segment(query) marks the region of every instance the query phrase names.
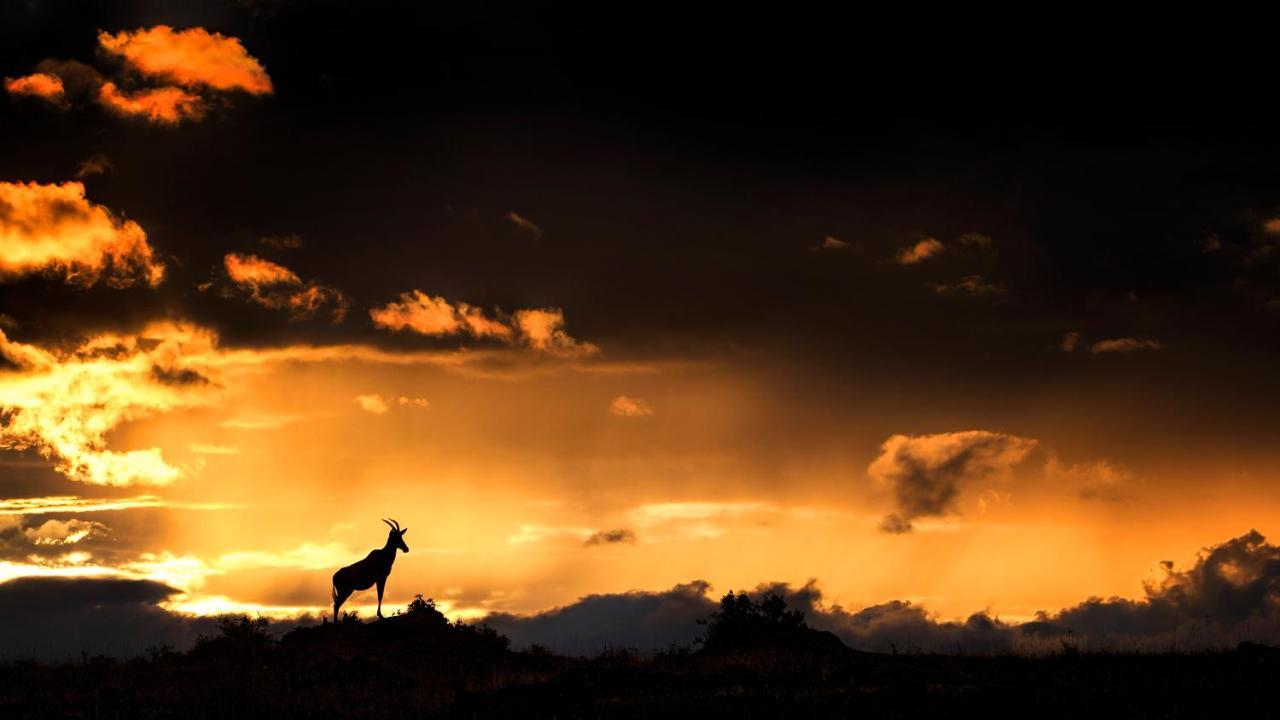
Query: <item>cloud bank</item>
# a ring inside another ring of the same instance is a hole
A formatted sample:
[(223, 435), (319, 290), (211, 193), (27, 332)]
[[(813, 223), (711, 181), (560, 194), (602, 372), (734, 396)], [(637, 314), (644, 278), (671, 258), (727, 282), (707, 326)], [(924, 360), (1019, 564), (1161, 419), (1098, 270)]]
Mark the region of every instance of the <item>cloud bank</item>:
[[(783, 596), (791, 608), (803, 610), (809, 626), (833, 633), (853, 649), (878, 652), (932, 652), (943, 653), (1060, 652), (1065, 643), (1081, 650), (1114, 651), (1223, 648), (1244, 640), (1280, 642), (1280, 547), (1267, 543), (1255, 530), (1202, 551), (1193, 566), (1181, 571), (1168, 562), (1161, 565), (1162, 579), (1146, 584), (1144, 599), (1094, 598), (1055, 612), (1041, 612), (1029, 623), (1011, 623), (983, 611), (958, 620), (941, 620), (916, 603), (894, 600), (853, 611), (826, 603), (815, 580), (797, 588), (785, 583), (762, 583), (749, 593), (756, 597), (771, 593)], [(569, 605), (533, 615), (490, 614), (482, 621), (509, 636), (517, 648), (536, 644), (568, 654), (593, 654), (609, 648), (628, 647), (647, 652), (692, 643), (702, 634), (697, 621), (718, 608), (709, 582), (695, 581), (663, 591), (589, 595)]]
[[(876, 652), (999, 653), (1007, 652), (1054, 653), (1067, 646), (1086, 651), (1155, 651), (1226, 648), (1242, 640), (1280, 642), (1280, 549), (1254, 530), (1202, 551), (1189, 568), (1161, 562), (1159, 579), (1145, 583), (1142, 599), (1090, 598), (1074, 606), (1040, 614), (1027, 623), (1008, 622), (983, 610), (957, 620), (940, 619), (913, 601), (893, 600), (856, 610), (826, 603), (816, 580), (797, 587), (778, 582), (758, 584), (749, 595), (783, 595), (790, 608), (802, 610), (810, 627), (833, 633), (853, 649)], [(0, 583), (0, 613), (9, 618), (21, 614), (25, 622), (0, 625), (0, 657), (77, 658), (82, 650), (120, 656), (139, 655), (147, 646), (164, 643), (185, 649), (200, 632), (211, 633), (212, 618), (175, 615), (163, 607), (182, 592), (170, 584), (135, 578), (23, 577)], [(479, 621), (510, 637), (517, 649), (540, 645), (560, 654), (589, 655), (616, 648), (630, 648), (645, 652), (695, 644), (703, 632), (699, 621), (718, 608), (717, 595), (706, 581), (697, 580), (664, 590), (589, 595), (567, 605), (531, 615), (491, 613)], [(223, 555), (220, 566), (330, 566), (336, 549), (328, 546), (307, 546), (280, 557), (250, 553)], [(45, 522), (37, 527), (36, 537), (66, 538), (72, 535)]]

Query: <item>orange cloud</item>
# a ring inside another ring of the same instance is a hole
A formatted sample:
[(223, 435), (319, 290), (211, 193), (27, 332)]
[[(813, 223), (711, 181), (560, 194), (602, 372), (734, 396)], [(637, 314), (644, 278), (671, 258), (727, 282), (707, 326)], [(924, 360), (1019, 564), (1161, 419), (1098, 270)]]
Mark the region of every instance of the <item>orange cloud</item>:
[(520, 310), (515, 313), (514, 321), (527, 345), (536, 350), (560, 357), (579, 357), (598, 354), (600, 349), (593, 344), (578, 341), (568, 335), (564, 328), (563, 310), (553, 308), (541, 309)]
[(489, 317), (479, 308), (461, 302), (454, 304), (441, 297), (428, 295), (418, 290), (400, 295), (400, 300), (369, 311), (374, 326), (394, 331), (405, 330), (428, 336), (468, 335), (477, 338), (496, 338), (508, 344), (522, 344), (533, 350), (560, 358), (579, 358), (599, 354), (599, 347), (574, 339), (565, 332), (563, 311), (557, 308), (518, 310), (509, 318), (498, 311), (498, 318)]
[(1078, 346), (1081, 339), (1081, 333), (1077, 331), (1071, 331), (1064, 334), (1059, 346), (1062, 351), (1067, 352), (1073, 352)]
[(387, 414), (393, 404), (403, 407), (413, 407), (423, 409), (428, 408), (431, 403), (425, 398), (403, 396), (395, 397), (385, 397), (376, 393), (357, 395), (353, 401), (365, 411), (377, 415)]
[(240, 90), (255, 95), (270, 94), (273, 90), (271, 80), (258, 60), (250, 55), (238, 39), (197, 27), (178, 31), (165, 24), (150, 28), (116, 33), (99, 32), (98, 42), (103, 50), (122, 59), (127, 65), (143, 75), (189, 88), (202, 87), (220, 91)]
[(203, 99), (178, 87), (169, 86), (142, 90), (129, 94), (120, 91), (115, 83), (107, 81), (98, 90), (98, 101), (105, 107), (118, 115), (126, 117), (139, 117), (155, 124), (173, 125), (185, 120), (200, 120), (204, 115)]
[(254, 255), (231, 253), (224, 257), (224, 266), (228, 276), (237, 288), (247, 293), (250, 300), (265, 307), (275, 309), (288, 309), (291, 319), (302, 319), (314, 316), (326, 307), (331, 309), (333, 322), (339, 322), (344, 318), (349, 303), (345, 295), (335, 288), (313, 281), (304, 284), (297, 274), (283, 266)]
[(904, 265), (916, 264), (941, 253), (944, 249), (943, 243), (931, 237), (921, 240), (899, 251), (895, 257), (895, 262)]
[(112, 287), (126, 287), (141, 278), (153, 287), (162, 281), (165, 267), (155, 260), (145, 232), (136, 222), (118, 219), (109, 209), (86, 200), (84, 184), (77, 182), (51, 184), (0, 182), (0, 276), (18, 276), (41, 272), (61, 273), (67, 282), (88, 286), (103, 278)]
[(375, 415), (387, 414), (389, 408), (384, 398), (377, 394), (367, 394), (357, 396), (352, 400), (365, 411)]
[(258, 288), (265, 285), (281, 284), (296, 285), (301, 282), (297, 275), (283, 266), (255, 256), (232, 253), (225, 256), (224, 263), (228, 275), (235, 283)]
[(0, 408), (5, 422), (0, 426), (0, 449), (33, 449), (57, 461), (56, 469), (73, 480), (96, 485), (122, 486), (138, 484), (166, 485), (180, 477), (181, 471), (164, 460), (158, 447), (118, 452), (106, 448), (107, 433), (124, 422), (180, 408), (205, 406), (216, 400), (218, 387), (207, 379), (206, 369), (192, 364), (187, 357), (213, 348), (214, 334), (190, 326), (156, 323), (136, 336), (101, 334), (68, 351), (50, 350), (11, 340), (0, 331), (0, 354), (17, 368), (0, 374)]
[(1159, 350), (1163, 346), (1157, 340), (1123, 337), (1096, 341), (1090, 348), (1090, 354), (1096, 354), (1113, 352), (1120, 353), (1130, 353), (1142, 350)]
[(652, 416), (654, 412), (650, 404), (642, 398), (635, 398), (624, 395), (620, 395), (613, 399), (609, 408), (610, 413), (616, 416), (623, 417), (641, 417)]
[(39, 72), (16, 78), (5, 78), (4, 82), (6, 90), (11, 94), (38, 97), (48, 102), (60, 105), (65, 102), (65, 90), (62, 80), (58, 76), (47, 73)]
[(402, 293), (399, 302), (392, 302), (383, 307), (370, 310), (370, 316), (375, 326), (394, 331), (408, 330), (422, 335), (437, 336), (464, 334), (479, 338), (494, 337), (506, 340), (513, 336), (513, 330), (501, 321), (487, 317), (482, 309), (465, 303), (452, 304), (442, 297), (434, 297), (417, 290), (407, 293)]
[(196, 510), (223, 510), (233, 508), (232, 505), (213, 503), (181, 503), (164, 500), (154, 495), (141, 495), (141, 496), (117, 498), (88, 498), (76, 496), (53, 496), (26, 498), (14, 498), (0, 499), (0, 517), (15, 515), (34, 515), (60, 513), (108, 512), (141, 508), (159, 508), (166, 507)]

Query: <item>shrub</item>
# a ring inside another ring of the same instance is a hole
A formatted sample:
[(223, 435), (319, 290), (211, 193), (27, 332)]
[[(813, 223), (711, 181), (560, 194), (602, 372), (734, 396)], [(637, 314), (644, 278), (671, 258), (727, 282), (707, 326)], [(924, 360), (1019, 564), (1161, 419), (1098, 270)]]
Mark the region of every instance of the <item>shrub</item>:
[(772, 644), (799, 636), (807, 630), (803, 610), (788, 610), (783, 596), (771, 593), (756, 601), (745, 592), (735, 593), (731, 591), (721, 599), (720, 609), (699, 622), (707, 627), (702, 639), (703, 649), (710, 651), (718, 651)]

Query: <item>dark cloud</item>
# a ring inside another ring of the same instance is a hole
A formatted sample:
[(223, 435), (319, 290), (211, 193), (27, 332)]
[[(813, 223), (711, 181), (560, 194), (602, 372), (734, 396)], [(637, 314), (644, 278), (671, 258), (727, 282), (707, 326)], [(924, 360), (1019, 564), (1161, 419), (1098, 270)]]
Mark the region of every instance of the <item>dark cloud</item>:
[(862, 650), (880, 652), (992, 653), (1009, 651), (1019, 646), (1012, 627), (985, 613), (974, 613), (963, 621), (937, 621), (922, 608), (907, 601), (891, 601), (850, 613), (837, 606), (829, 610), (813, 609), (806, 613), (811, 626), (817, 629), (830, 631), (851, 647)]
[(1051, 613), (1041, 612), (1036, 620), (1023, 624), (1006, 623), (985, 613), (975, 613), (963, 622), (939, 622), (912, 603), (895, 601), (849, 613), (840, 607), (821, 608), (821, 595), (812, 583), (794, 592), (784, 586), (775, 587), (795, 606), (806, 609), (811, 626), (833, 632), (856, 649), (887, 650), (891, 644), (901, 650), (988, 652), (1011, 650), (1054, 650), (1065, 640), (1087, 650), (1227, 647), (1243, 640), (1280, 641), (1280, 548), (1267, 542), (1256, 530), (1202, 551), (1192, 568), (1177, 571), (1171, 563), (1162, 563), (1163, 579), (1146, 584), (1144, 600), (1091, 598), (1075, 606)]
[(982, 479), (1007, 473), (1035, 447), (1037, 441), (1003, 433), (975, 430), (918, 436), (893, 435), (881, 445), (881, 455), (867, 468), (868, 475), (892, 490), (897, 511), (883, 519), (879, 527), (884, 532), (897, 534), (911, 532), (913, 518), (940, 516), (952, 511), (962, 486)]
[(75, 179), (81, 179), (92, 176), (106, 173), (111, 169), (112, 164), (104, 153), (99, 152), (92, 155), (80, 162), (74, 175)]
[[(510, 637), (517, 648), (537, 644), (559, 652), (574, 654), (593, 654), (608, 648), (626, 647), (649, 652), (675, 645), (691, 645), (702, 636), (703, 627), (697, 622), (718, 608), (707, 583), (698, 580), (661, 592), (634, 592), (612, 595), (591, 595), (565, 607), (531, 616), (490, 615), (482, 621)], [(784, 596), (789, 607), (804, 611), (807, 623), (815, 629), (833, 632), (852, 648), (872, 651), (995, 652), (1013, 648), (1019, 641), (1011, 626), (980, 612), (961, 622), (938, 622), (920, 607), (904, 601), (893, 601), (851, 613), (838, 606), (825, 609), (816, 580), (796, 589), (785, 583), (763, 583), (747, 594), (759, 598), (769, 593)]]
[[(161, 607), (161, 603), (179, 594), (178, 590), (156, 581), (119, 578), (24, 577), (0, 583), (0, 660), (31, 659), (50, 661), (80, 660), (84, 655), (102, 655), (125, 658), (141, 655), (149, 648), (167, 646), (181, 651), (188, 649), (202, 636), (218, 636), (217, 617), (194, 617), (172, 613)], [(277, 635), (301, 624), (311, 624), (317, 621), (308, 615), (289, 620), (270, 621), (270, 632)]]
[(93, 565), (110, 567), (138, 560), (140, 552), (136, 546), (154, 541), (158, 531), (146, 523), (149, 519), (154, 525), (154, 515), (146, 517), (127, 512), (88, 515), (83, 513), (78, 516), (66, 510), (47, 514), (11, 515), (0, 514), (0, 561), (34, 565), (49, 569), (68, 568), (87, 561)]
[(972, 297), (979, 297), (1004, 294), (1007, 290), (1004, 284), (998, 281), (988, 281), (980, 275), (969, 275), (953, 283), (937, 283), (933, 285), (935, 292), (940, 295), (964, 295)]
[(211, 380), (198, 372), (188, 368), (175, 368), (163, 367), (157, 364), (152, 366), (151, 376), (158, 382), (170, 385), (199, 385), (208, 384)]
[(68, 101), (75, 103), (92, 99), (96, 96), (104, 80), (100, 72), (92, 66), (75, 60), (47, 59), (40, 62), (35, 68), (36, 72), (44, 73), (58, 77), (62, 82)]
[(958, 240), (961, 246), (989, 252), (994, 250), (994, 242), (991, 237), (980, 233), (967, 233), (960, 236)]
[(178, 592), (172, 588), (152, 581), (119, 579), (20, 578), (0, 584), (0, 653), (7, 659), (32, 658), (50, 660), (66, 660), (80, 657), (81, 653), (129, 656), (141, 654), (148, 646), (168, 644), (174, 647), (188, 647), (199, 632), (209, 632), (214, 627), (211, 620), (195, 620), (171, 614), (156, 605)]
[(598, 531), (592, 534), (584, 541), (584, 545), (590, 546), (607, 544), (634, 543), (636, 540), (636, 533), (630, 529), (620, 528), (603, 531)]
[(883, 518), (878, 524), (878, 528), (883, 532), (891, 534), (902, 534), (912, 532), (913, 528), (912, 523), (901, 515), (896, 513), (891, 513)]
[(1255, 530), (1221, 544), (1203, 550), (1193, 567), (1179, 572), (1169, 561), (1161, 564), (1164, 577), (1145, 584), (1146, 598), (1140, 601), (1092, 598), (1076, 606), (1051, 614), (1043, 614), (1025, 630), (1035, 634), (1060, 634), (1068, 632), (1096, 639), (1173, 642), (1180, 627), (1183, 632), (1182, 643), (1225, 644), (1243, 639), (1267, 638), (1273, 641), (1280, 635), (1280, 547), (1271, 544)]
[(531, 234), (536, 238), (541, 239), (544, 233), (542, 228), (531, 220), (521, 215), (513, 210), (508, 212), (506, 216), (509, 221), (517, 227)]
[(289, 250), (301, 248), (303, 243), (301, 235), (295, 234), (288, 234), (286, 235), (272, 235), (259, 238), (259, 242), (264, 245), (272, 248)]
[[(1146, 585), (1146, 597), (1140, 600), (1092, 598), (1068, 609), (1039, 613), (1035, 620), (1021, 624), (1005, 621), (983, 610), (960, 620), (941, 620), (913, 602), (895, 600), (852, 611), (837, 605), (826, 606), (816, 580), (797, 588), (785, 583), (763, 583), (748, 593), (757, 598), (770, 593), (783, 596), (790, 608), (802, 610), (810, 627), (831, 632), (854, 649), (878, 652), (996, 653), (1061, 651), (1064, 643), (1082, 650), (1165, 650), (1171, 647), (1196, 649), (1230, 647), (1242, 640), (1280, 642), (1280, 550), (1255, 531), (1204, 550), (1193, 567), (1177, 571), (1170, 562), (1162, 565), (1164, 578)], [(560, 652), (592, 654), (606, 648), (627, 647), (648, 651), (696, 641), (702, 633), (697, 621), (716, 609), (708, 582), (696, 581), (661, 592), (640, 592), (587, 596), (572, 604), (532, 616), (493, 614), (483, 621), (510, 637), (518, 648), (536, 643)]]
[(689, 645), (702, 633), (697, 621), (716, 609), (716, 604), (707, 596), (711, 586), (704, 581), (697, 580), (660, 592), (635, 591), (621, 594), (589, 595), (572, 604), (527, 617), (498, 612), (487, 616), (483, 622), (509, 637), (517, 648), (537, 644), (557, 652), (569, 654), (594, 654), (606, 649), (624, 647), (649, 651), (676, 645)]

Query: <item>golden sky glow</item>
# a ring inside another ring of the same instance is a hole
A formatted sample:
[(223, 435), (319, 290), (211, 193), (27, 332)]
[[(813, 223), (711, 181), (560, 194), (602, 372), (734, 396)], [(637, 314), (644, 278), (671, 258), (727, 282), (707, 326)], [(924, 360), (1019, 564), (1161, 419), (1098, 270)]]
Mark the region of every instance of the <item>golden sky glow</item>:
[[(741, 441), (795, 421), (798, 409), (769, 399), (752, 378), (724, 366), (586, 375), (565, 366), (529, 376), (475, 377), (456, 366), (334, 346), (269, 352), (221, 351), (208, 332), (184, 326), (157, 326), (136, 337), (99, 337), (64, 357), (10, 342), (10, 354), (31, 353), (37, 358), (0, 384), (6, 406), (18, 409), (7, 435), (49, 450), (51, 459), (71, 479), (92, 483), (167, 485), (166, 493), (94, 503), (73, 497), (7, 501), (7, 512), (85, 512), (109, 534), (114, 512), (181, 512), (183, 516), (139, 547), (139, 556), (104, 566), (69, 549), (30, 567), (39, 574), (122, 573), (159, 579), (186, 592), (175, 608), (208, 611), (260, 606), (277, 615), (323, 608), (329, 573), (382, 542), (377, 518), (392, 513), (412, 529), (389, 594), (398, 603), (419, 592), (443, 599), (459, 612), (537, 611), (589, 593), (665, 587), (699, 577), (720, 588), (753, 586), (763, 577), (799, 583), (818, 577), (832, 601), (855, 607), (888, 597), (914, 600), (948, 617), (986, 608), (1015, 619), (1069, 604), (1091, 594), (1136, 596), (1142, 575), (1174, 547), (1184, 561), (1199, 548), (1199, 536), (1229, 536), (1237, 525), (1277, 511), (1275, 501), (1221, 475), (1206, 503), (1250, 502), (1248, 511), (1195, 513), (1146, 494), (1141, 471), (1107, 459), (1064, 461), (1041, 440), (976, 430), (854, 441), (866, 455), (807, 446), (793, 454), (780, 439), (746, 449)], [(913, 531), (899, 536), (881, 531), (885, 516), (904, 512)], [(207, 381), (166, 384), (153, 369), (200, 373)], [(65, 390), (89, 379), (96, 399), (78, 407)], [(917, 476), (946, 465), (941, 487), (921, 487)], [(623, 542), (587, 541), (616, 528), (632, 532)], [(1142, 517), (1115, 524), (1135, 507), (1147, 509)], [(1186, 481), (1208, 468), (1187, 468)]]

